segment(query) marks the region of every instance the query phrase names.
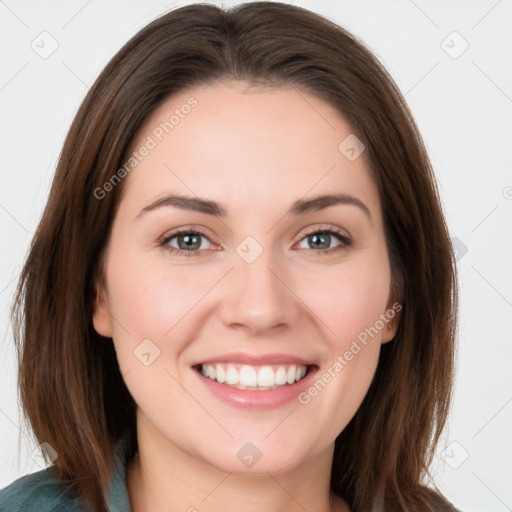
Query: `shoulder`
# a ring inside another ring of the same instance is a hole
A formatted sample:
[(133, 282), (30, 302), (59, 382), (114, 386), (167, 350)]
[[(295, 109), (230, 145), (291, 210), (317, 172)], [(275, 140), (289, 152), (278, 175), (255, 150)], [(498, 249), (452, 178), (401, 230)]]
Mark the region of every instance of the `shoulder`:
[(46, 469), (19, 478), (6, 487), (0, 490), (0, 512), (81, 512), (84, 510), (80, 505), (73, 495), (55, 476), (50, 467)]

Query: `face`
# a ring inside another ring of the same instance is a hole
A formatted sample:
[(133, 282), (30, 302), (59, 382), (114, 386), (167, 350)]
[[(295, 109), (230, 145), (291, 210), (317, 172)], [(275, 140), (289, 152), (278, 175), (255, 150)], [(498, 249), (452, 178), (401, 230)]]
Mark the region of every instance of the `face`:
[(225, 471), (244, 472), (287, 471), (333, 449), (334, 440), (355, 414), (372, 381), (381, 345), (396, 334), (398, 308), (391, 293), (391, 275), (378, 194), (364, 150), (358, 158), (350, 125), (332, 106), (315, 97), (288, 87), (251, 89), (245, 83), (225, 82), (203, 89), (190, 89), (168, 99), (146, 120), (131, 149), (138, 152), (137, 162), (127, 176), (104, 259), (105, 287), (99, 285), (93, 323), (97, 332), (113, 339), (121, 371), (138, 408), (138, 426), (186, 454)]

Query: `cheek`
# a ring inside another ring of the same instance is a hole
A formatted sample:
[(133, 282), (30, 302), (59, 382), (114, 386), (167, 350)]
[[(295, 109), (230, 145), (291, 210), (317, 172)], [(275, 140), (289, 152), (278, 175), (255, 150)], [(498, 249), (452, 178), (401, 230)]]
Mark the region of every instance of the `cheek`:
[(334, 272), (332, 267), (324, 272), (315, 272), (314, 285), (302, 283), (302, 298), (314, 312), (328, 348), (315, 380), (312, 385), (298, 400), (307, 408), (310, 416), (317, 418), (319, 425), (329, 425), (334, 437), (345, 427), (356, 412), (364, 398), (372, 381), (378, 362), (381, 345), (381, 334), (383, 327), (381, 317), (386, 311), (390, 282), (390, 274), (386, 263), (375, 260), (362, 261), (348, 265)]
[[(150, 412), (151, 418), (166, 418), (171, 410), (175, 419), (195, 405), (178, 383), (182, 378), (178, 362), (181, 354), (187, 344), (190, 326), (187, 322), (192, 309), (211, 286), (211, 279), (197, 272), (191, 272), (180, 266), (172, 268), (164, 260), (152, 259), (125, 251), (122, 258), (120, 250), (117, 254), (112, 251), (107, 277), (109, 284), (109, 304), (113, 320), (113, 338), (120, 369), (129, 391), (140, 409)], [(183, 406), (176, 407), (177, 402)]]
[(208, 287), (209, 281), (206, 275), (202, 278), (200, 269), (183, 267), (178, 265), (174, 266), (165, 261), (165, 255), (161, 258), (147, 257), (142, 254), (129, 256), (125, 258), (117, 258), (113, 255), (112, 262), (117, 261), (121, 263), (110, 266), (109, 282), (114, 293), (111, 298), (112, 309), (125, 319), (126, 323), (132, 325), (136, 329), (146, 328), (161, 335), (170, 329), (180, 315), (183, 316), (197, 301)]
[[(332, 267), (323, 269), (319, 268), (313, 273), (307, 273), (309, 277), (303, 276), (297, 283), (301, 298), (310, 308), (322, 329), (332, 349), (337, 352), (346, 350), (352, 341), (360, 335), (375, 326), (381, 315), (385, 313), (389, 297), (390, 283), (390, 273), (386, 263), (372, 258), (367, 260), (355, 260), (346, 265), (340, 265), (338, 269)], [(380, 332), (374, 338), (380, 339)], [(316, 276), (312, 280), (311, 275)]]
[[(111, 254), (110, 264), (107, 268), (107, 277), (109, 284), (109, 305), (112, 318), (113, 337), (120, 365), (127, 370), (133, 365), (134, 353), (142, 342), (146, 343), (148, 350), (176, 357), (182, 349), (182, 345), (187, 337), (184, 331), (187, 327), (187, 316), (212, 286), (212, 274), (196, 269), (186, 269), (181, 266), (172, 267), (165, 262), (165, 258), (148, 258), (143, 255), (129, 255), (127, 250), (124, 258), (115, 253)], [(155, 359), (155, 364), (162, 362)], [(150, 340), (156, 347), (146, 341)]]

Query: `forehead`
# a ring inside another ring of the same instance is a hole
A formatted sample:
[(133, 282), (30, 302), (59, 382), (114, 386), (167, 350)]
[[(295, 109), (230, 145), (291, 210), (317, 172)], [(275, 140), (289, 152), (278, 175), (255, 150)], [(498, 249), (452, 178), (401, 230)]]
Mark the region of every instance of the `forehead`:
[(352, 127), (334, 107), (319, 98), (291, 86), (271, 87), (255, 87), (239, 82), (220, 82), (205, 88), (198, 87), (182, 91), (166, 99), (147, 119), (134, 139), (131, 151), (138, 151), (145, 146), (152, 148), (134, 166), (128, 177), (126, 196), (128, 200), (143, 201), (171, 191), (177, 191), (191, 195), (207, 196), (215, 200), (246, 206), (251, 202), (258, 208), (263, 200), (270, 204), (285, 203), (306, 195), (335, 191), (364, 196), (367, 202), (378, 204), (377, 191), (371, 178), (365, 153), (355, 160), (349, 160), (343, 150), (343, 141), (354, 136)]

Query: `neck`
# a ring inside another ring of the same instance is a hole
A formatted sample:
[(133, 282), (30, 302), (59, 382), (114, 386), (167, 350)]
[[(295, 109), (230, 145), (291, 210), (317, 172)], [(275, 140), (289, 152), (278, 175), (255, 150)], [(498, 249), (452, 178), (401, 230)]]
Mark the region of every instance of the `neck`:
[(189, 512), (227, 512), (243, 510), (247, 512), (305, 512), (350, 512), (345, 501), (330, 493), (330, 475), (332, 460), (333, 446), (325, 453), (320, 454), (291, 470), (274, 474), (267, 471), (256, 475), (249, 475), (223, 471), (187, 453), (157, 433), (138, 428), (139, 451), (127, 468), (127, 483), (132, 512), (164, 512), (178, 510)]

